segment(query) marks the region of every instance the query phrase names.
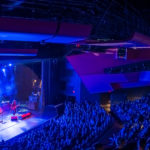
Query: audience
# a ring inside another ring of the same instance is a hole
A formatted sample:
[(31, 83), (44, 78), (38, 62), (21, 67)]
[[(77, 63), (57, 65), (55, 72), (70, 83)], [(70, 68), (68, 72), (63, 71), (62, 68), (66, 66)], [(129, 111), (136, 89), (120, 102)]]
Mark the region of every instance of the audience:
[(11, 150), (38, 150), (36, 149), (43, 150), (75, 150), (79, 149), (80, 150), (84, 150), (92, 146), (94, 142), (98, 141), (99, 139), (107, 128), (111, 125), (111, 117), (107, 114), (103, 108), (102, 108), (97, 104), (89, 104), (88, 102), (80, 103), (81, 104), (69, 102), (65, 104), (65, 110), (63, 115), (57, 118), (49, 120), (48, 122), (35, 129), (32, 130), (8, 142), (11, 146)]
[(124, 126), (123, 127), (119, 132), (119, 133), (112, 138), (111, 139), (112, 142), (111, 143), (113, 146), (115, 143), (116, 148), (126, 149), (127, 150), (131, 147), (133, 147), (129, 149), (135, 150), (133, 149), (148, 150), (150, 149), (150, 98), (148, 97), (143, 97), (142, 99), (133, 101), (128, 101), (125, 103), (121, 103), (117, 105), (112, 105), (111, 109), (113, 113), (114, 114), (122, 121)]
[[(104, 144), (97, 144), (93, 147), (95, 143), (99, 141), (100, 137), (103, 137), (104, 132), (112, 125), (112, 117), (106, 113), (104, 109), (100, 107), (98, 103), (92, 104), (88, 102), (79, 103), (75, 103), (67, 102), (65, 105), (65, 109), (63, 115), (56, 118), (51, 119), (44, 124), (23, 134), (18, 137), (14, 138), (6, 143), (3, 141), (0, 145), (6, 145), (11, 147), (11, 150), (38, 150), (36, 149), (43, 150), (83, 150), (87, 149), (91, 150), (95, 149), (104, 150)], [(146, 96), (139, 100), (123, 102), (119, 104), (111, 106), (111, 110), (114, 115), (121, 121), (123, 125), (122, 129), (111, 138), (111, 142), (112, 148), (109, 149), (120, 150), (150, 150), (150, 97)]]

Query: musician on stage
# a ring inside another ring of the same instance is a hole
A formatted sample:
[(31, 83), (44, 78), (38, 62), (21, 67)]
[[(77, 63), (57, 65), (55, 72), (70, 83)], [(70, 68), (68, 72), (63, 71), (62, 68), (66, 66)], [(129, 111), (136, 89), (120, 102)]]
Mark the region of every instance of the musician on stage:
[(17, 105), (16, 100), (13, 100), (12, 105), (11, 103), (11, 108), (13, 112), (13, 115), (17, 114), (16, 113)]

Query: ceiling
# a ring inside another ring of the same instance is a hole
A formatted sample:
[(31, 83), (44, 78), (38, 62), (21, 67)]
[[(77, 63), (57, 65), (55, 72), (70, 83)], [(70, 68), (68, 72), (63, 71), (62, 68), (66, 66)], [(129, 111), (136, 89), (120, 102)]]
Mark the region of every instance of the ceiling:
[[(25, 49), (28, 53), (23, 53), (28, 56), (35, 54), (41, 58), (53, 57), (59, 57), (64, 56), (72, 50), (69, 43), (75, 42), (76, 50), (80, 53), (78, 46), (82, 45), (87, 47), (81, 47), (82, 53), (80, 54), (69, 56), (67, 58), (80, 76), (82, 80), (91, 93), (104, 92), (112, 91), (119, 88), (126, 88), (150, 85), (149, 71), (142, 71), (123, 73), (105, 73), (105, 69), (138, 62), (140, 61), (149, 60), (149, 52), (145, 53), (148, 55), (141, 55), (144, 50), (141, 48), (137, 55), (138, 50), (133, 48), (136, 46), (149, 47), (149, 37), (143, 38), (143, 34), (150, 35), (150, 2), (147, 0), (138, 1), (134, 0), (92, 0), (83, 0), (85, 1), (77, 0), (1, 0), (0, 5), (0, 48), (1, 53), (8, 51), (10, 54), (10, 50), (17, 54), (21, 50), (21, 56)], [(132, 48), (132, 51), (125, 61), (125, 59), (116, 59), (116, 52), (117, 52), (116, 48), (123, 46)], [(136, 32), (140, 32), (142, 34), (129, 39), (129, 37)], [(124, 43), (110, 42), (108, 41), (124, 41)], [(110, 48), (114, 47), (115, 50), (107, 50), (108, 46)], [(90, 52), (95, 50), (94, 47), (96, 47), (97, 52)], [(7, 59), (13, 58), (10, 55)], [(5, 58), (2, 55), (1, 60)], [(77, 42), (81, 40), (81, 43)], [(99, 52), (103, 51), (103, 53)]]
[(0, 16), (19, 17), (23, 18), (27, 18), (47, 20), (62, 22), (78, 23), (87, 24), (93, 24), (93, 29), (90, 38), (94, 39), (99, 38), (116, 38), (118, 39), (127, 37), (132, 32), (138, 31), (149, 34), (150, 33), (149, 28), (149, 23), (150, 17), (147, 12), (149, 11), (149, 4), (148, 0), (139, 1), (131, 0), (132, 1), (126, 0), (119, 0), (121, 1), (113, 0), (86, 0), (82, 1), (78, 0), (62, 0), (64, 1), (56, 0), (1, 0), (0, 7)]

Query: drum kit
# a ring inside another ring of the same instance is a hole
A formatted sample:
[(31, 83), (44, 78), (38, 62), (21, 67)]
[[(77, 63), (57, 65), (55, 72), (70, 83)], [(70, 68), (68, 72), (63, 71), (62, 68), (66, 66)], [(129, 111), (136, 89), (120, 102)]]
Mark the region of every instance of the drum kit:
[[(8, 107), (6, 110), (5, 106), (4, 107), (1, 103), (0, 105), (0, 114), (1, 118), (0, 116), (1, 120), (0, 118), (0, 123), (4, 124), (5, 123), (7, 122), (4, 122), (4, 115), (5, 111), (7, 111)], [(14, 111), (14, 109), (16, 114), (16, 109), (18, 106), (17, 107), (16, 102), (16, 100), (14, 100), (12, 101), (15, 102), (15, 103), (13, 103), (9, 106), (9, 111), (10, 109)], [(10, 108), (10, 106), (11, 106), (11, 107)]]
[(23, 119), (31, 115), (31, 113), (30, 113), (28, 108), (26, 107), (28, 106), (18, 105), (17, 104), (16, 100), (13, 100), (11, 104), (9, 103), (10, 105), (9, 104), (9, 108), (5, 109), (7, 108), (5, 107), (1, 104), (0, 105), (0, 122), (1, 124), (5, 124), (7, 122), (4, 122), (4, 118), (6, 117), (4, 117), (8, 111), (9, 114), (10, 110), (13, 112), (10, 114), (12, 114), (10, 119), (13, 121), (15, 120), (15, 121), (19, 119), (17, 118), (22, 119)]

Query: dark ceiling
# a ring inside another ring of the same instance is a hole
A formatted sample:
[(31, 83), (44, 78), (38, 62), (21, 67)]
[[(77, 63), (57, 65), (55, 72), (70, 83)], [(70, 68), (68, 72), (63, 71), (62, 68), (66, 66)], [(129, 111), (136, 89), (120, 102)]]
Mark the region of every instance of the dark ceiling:
[(150, 27), (149, 29), (150, 21), (150, 8), (150, 2), (147, 0), (138, 1), (136, 0), (97, 0), (83, 0), (85, 1), (77, 0), (1, 0), (0, 7), (0, 16), (18, 17), (48, 20), (52, 20), (61, 22), (65, 22), (91, 24), (93, 25), (93, 30), (90, 38), (94, 39), (101, 38), (112, 38), (119, 39), (128, 37), (131, 34), (136, 31), (148, 34), (150, 35)]
[[(5, 17), (10, 17), (25, 18), (43, 20), (74, 23), (91, 24), (93, 28), (89, 39), (114, 39), (119, 40), (128, 38), (131, 34), (135, 32), (139, 32), (150, 35), (150, 2), (147, 0), (142, 0), (142, 2), (138, 0), (0, 0), (0, 16)], [(12, 48), (35, 48), (44, 49), (46, 53), (54, 45), (50, 44), (41, 45), (40, 43), (20, 42), (4, 41), (0, 41), (0, 47), (10, 48), (9, 45)], [(57, 51), (53, 50), (51, 53), (52, 57), (57, 57), (61, 56), (66, 55), (71, 48), (65, 45)], [(99, 47), (91, 47), (95, 51), (99, 51)]]
[(130, 0), (129, 3), (130, 1), (130, 5), (131, 5), (138, 11), (139, 11), (145, 21), (149, 24), (150, 24), (150, 1), (148, 0), (141, 0), (143, 1), (137, 0)]

